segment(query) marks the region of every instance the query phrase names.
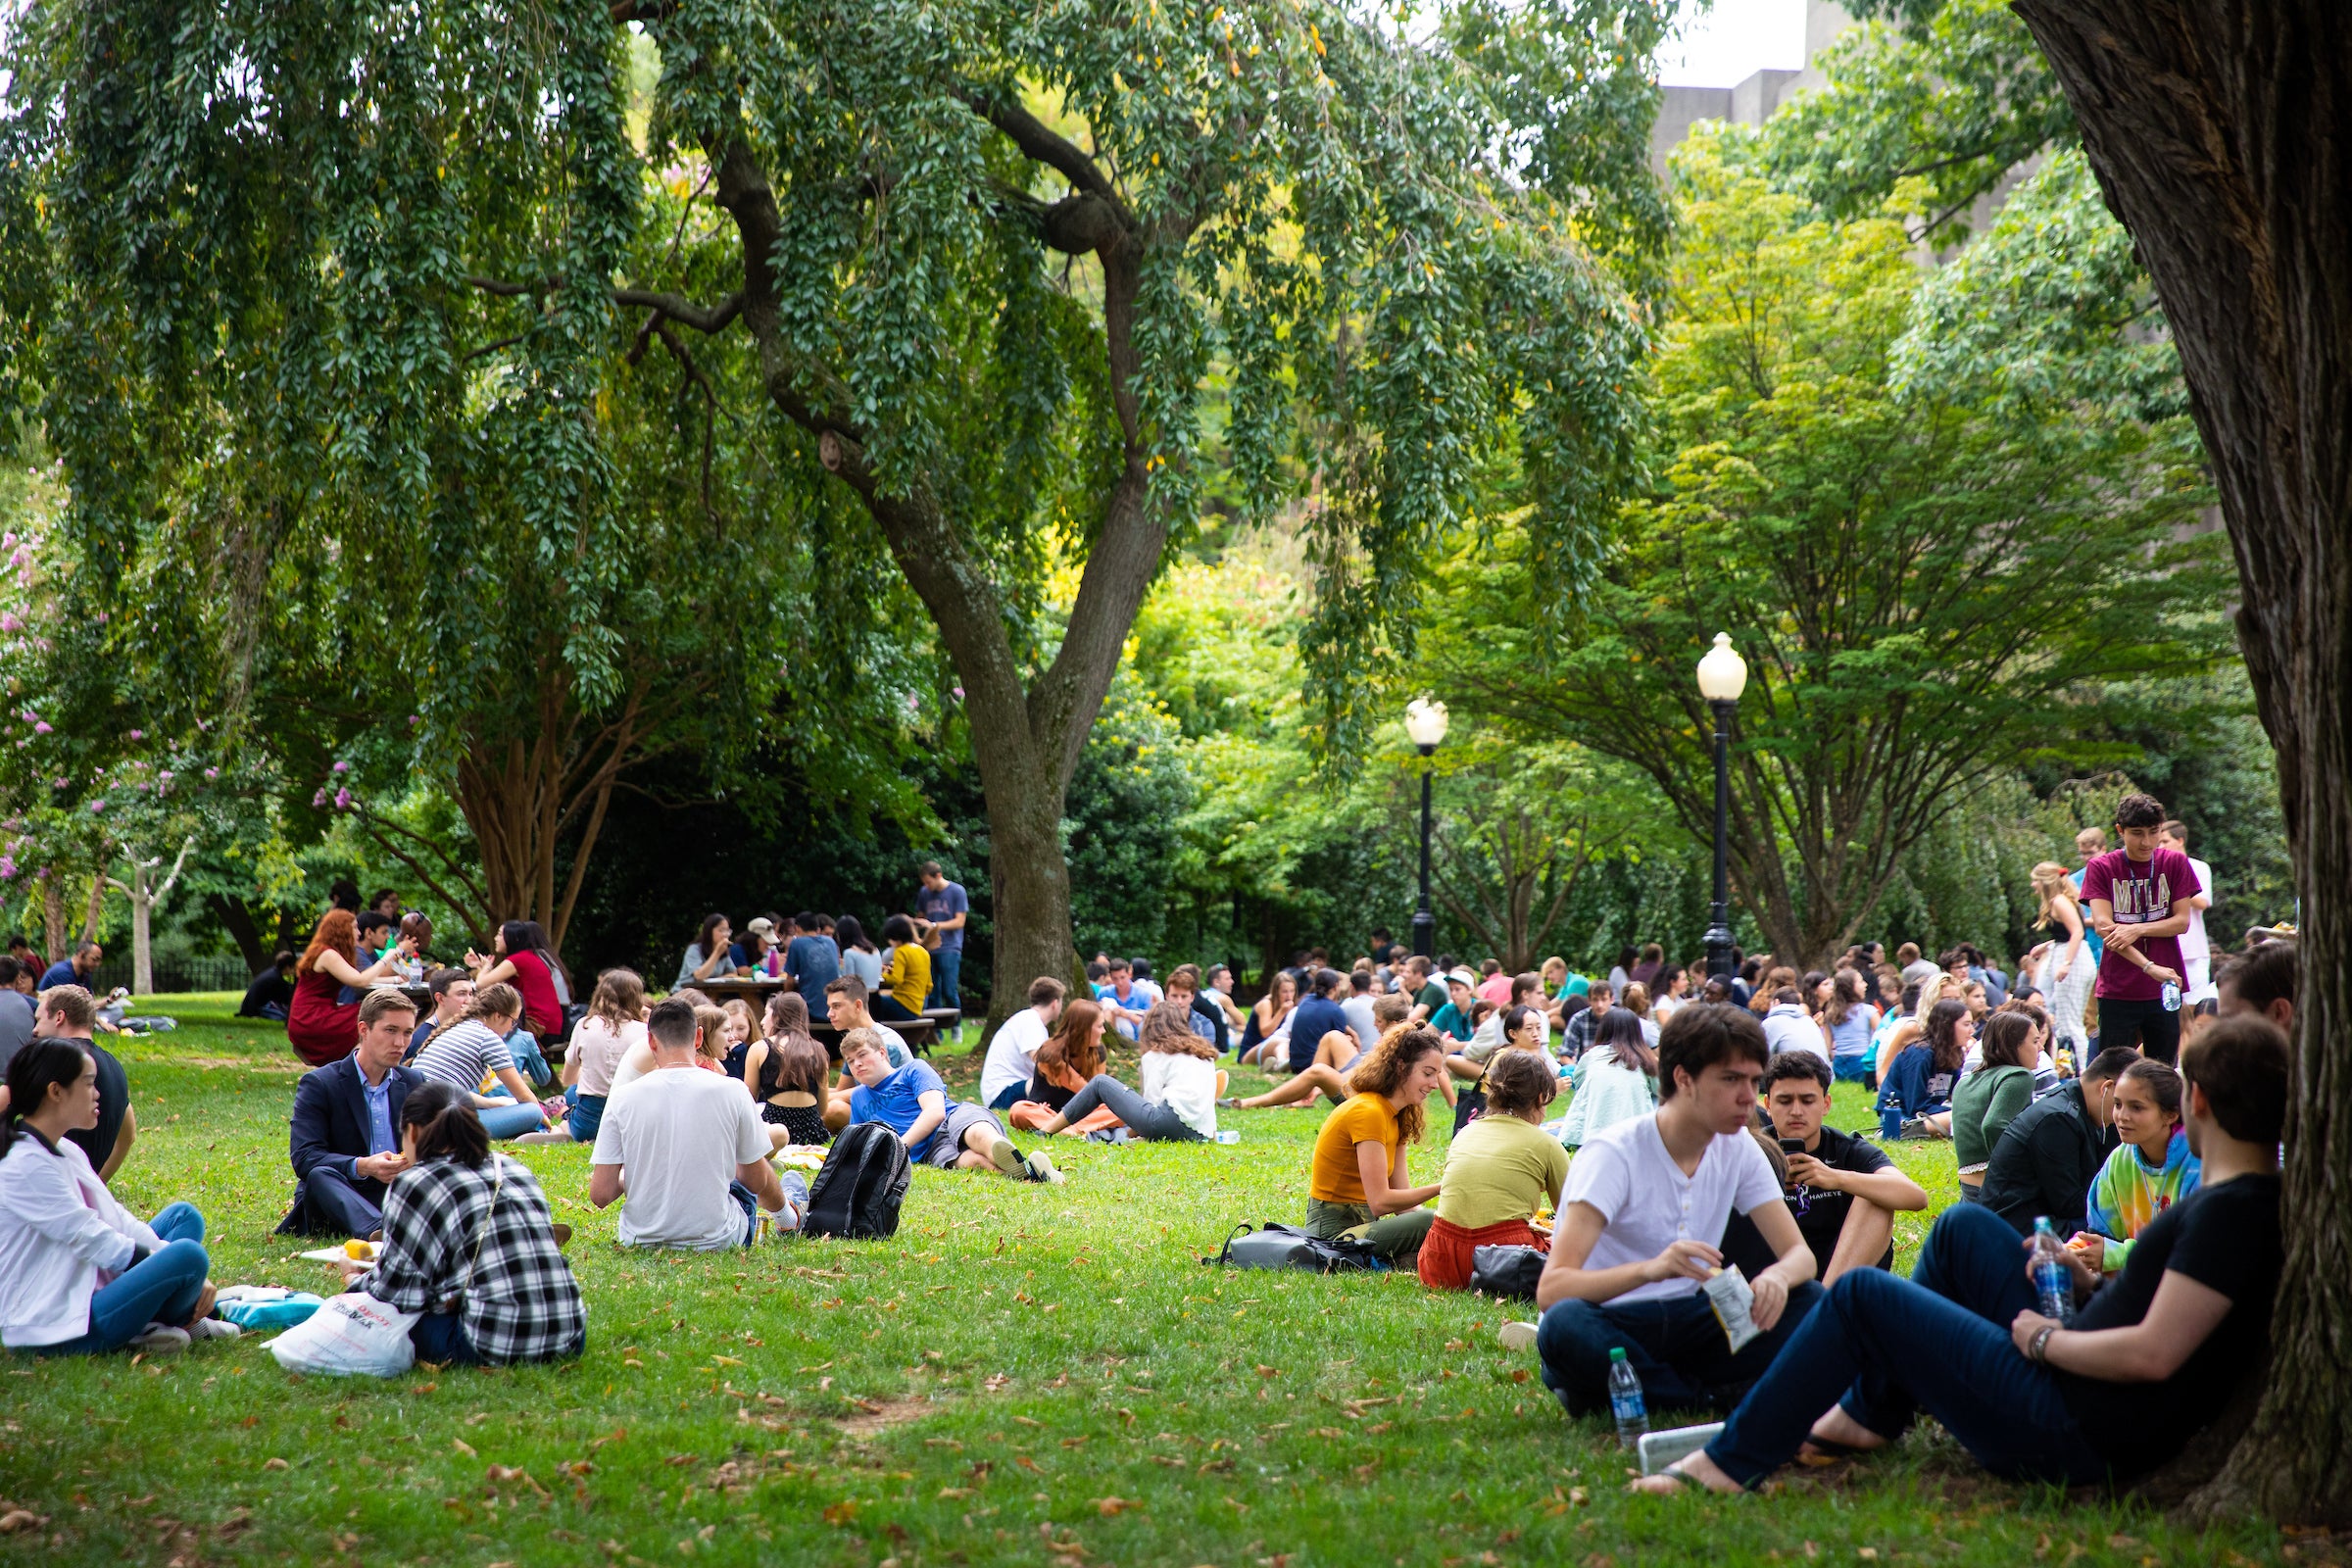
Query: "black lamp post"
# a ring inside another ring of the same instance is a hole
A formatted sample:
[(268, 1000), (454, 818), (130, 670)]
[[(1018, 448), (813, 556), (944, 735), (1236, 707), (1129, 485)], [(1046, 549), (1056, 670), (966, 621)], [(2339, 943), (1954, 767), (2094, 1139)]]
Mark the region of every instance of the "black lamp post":
[(1434, 916), (1431, 905), (1432, 772), (1429, 760), (1448, 729), (1448, 712), (1443, 703), (1423, 696), (1407, 705), (1406, 731), (1423, 759), (1421, 799), (1419, 899), (1411, 923), (1413, 954), (1426, 957), (1434, 953)]
[(1713, 897), (1710, 925), (1705, 935), (1706, 962), (1709, 976), (1729, 978), (1733, 972), (1734, 940), (1729, 925), (1728, 883), (1728, 742), (1731, 722), (1747, 674), (1744, 662), (1732, 647), (1727, 633), (1717, 633), (1713, 647), (1697, 665), (1697, 681), (1703, 698), (1708, 702), (1714, 720), (1715, 802), (1713, 858)]

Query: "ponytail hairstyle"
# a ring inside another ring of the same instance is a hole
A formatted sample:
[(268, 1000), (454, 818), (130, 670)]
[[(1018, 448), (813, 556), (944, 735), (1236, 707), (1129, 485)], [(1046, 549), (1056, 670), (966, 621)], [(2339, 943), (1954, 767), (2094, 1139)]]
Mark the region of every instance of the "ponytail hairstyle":
[(493, 1016), (511, 1018), (520, 1023), (523, 1009), (519, 993), (513, 987), (503, 982), (476, 988), (474, 996), (458, 1017), (436, 1029), (424, 1044), (428, 1047), (452, 1029), (467, 1022), (479, 1022)]
[(76, 1041), (51, 1037), (34, 1039), (18, 1050), (8, 1062), (5, 1079), (11, 1102), (4, 1117), (0, 1117), (0, 1157), (4, 1157), (12, 1147), (22, 1122), (47, 1103), (47, 1091), (54, 1084), (71, 1089), (95, 1060)]
[(429, 950), (433, 935), (433, 927), (430, 919), (420, 912), (413, 910), (401, 916), (396, 933), (397, 938), (412, 938), (416, 942), (418, 955), (422, 955)]
[(642, 1021), (645, 1010), (645, 989), (642, 977), (632, 969), (617, 967), (602, 971), (589, 1004), (589, 1014), (604, 1020), (616, 1036), (626, 1023)]
[(2120, 1077), (2132, 1079), (2144, 1085), (2160, 1108), (2178, 1127), (2181, 1122), (2182, 1082), (2180, 1074), (2174, 1066), (2153, 1058), (2142, 1057), (2125, 1068)]
[(402, 1128), (416, 1128), (416, 1156), (419, 1162), (446, 1158), (475, 1168), (489, 1156), (489, 1138), (468, 1099), (454, 1086), (434, 1079), (413, 1090), (403, 1102), (400, 1118)]
[[(1414, 1065), (1424, 1055), (1445, 1054), (1445, 1039), (1427, 1026), (1396, 1029), (1383, 1037), (1364, 1062), (1353, 1071), (1349, 1083), (1351, 1094), (1388, 1096), (1399, 1088)], [(1405, 1142), (1419, 1142), (1426, 1124), (1424, 1105), (1416, 1102), (1396, 1110), (1400, 1135)]]

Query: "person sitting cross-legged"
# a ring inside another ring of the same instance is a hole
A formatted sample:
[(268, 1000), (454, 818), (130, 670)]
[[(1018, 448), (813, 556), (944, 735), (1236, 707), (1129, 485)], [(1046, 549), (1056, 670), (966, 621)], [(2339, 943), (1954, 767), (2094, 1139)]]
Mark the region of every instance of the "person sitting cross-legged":
[(1559, 1079), (1546, 1054), (1517, 1047), (1498, 1052), (1483, 1070), (1484, 1114), (1457, 1132), (1447, 1152), (1432, 1223), (1418, 1254), (1418, 1276), (1427, 1288), (1461, 1290), (1469, 1288), (1476, 1248), (1484, 1246), (1548, 1247), (1549, 1241), (1529, 1224), (1539, 1208), (1557, 1204), (1571, 1163), (1564, 1146), (1539, 1129), (1545, 1110), (1557, 1094)]
[[(445, 1082), (467, 1094), (489, 1135), (495, 1140), (511, 1139), (548, 1126), (549, 1112), (535, 1096), (511, 1053), (509, 1041), (524, 1013), (521, 997), (514, 987), (499, 982), (479, 986), (460, 1019), (437, 1030), (411, 1059), (415, 1071), (426, 1080)], [(491, 1079), (504, 1089), (509, 1098), (495, 1098), (476, 1091), (478, 1086)]]
[[(1825, 1125), (1834, 1078), (1832, 1063), (1806, 1048), (1774, 1053), (1761, 1083), (1762, 1106), (1787, 1166), (1786, 1204), (1814, 1256), (1820, 1283), (1825, 1290), (1850, 1268), (1893, 1266), (1892, 1225), (1896, 1211), (1923, 1211), (1929, 1203), (1926, 1192), (1872, 1143)], [(1723, 1248), (1728, 1258), (1751, 1274), (1774, 1259), (1748, 1215), (1733, 1216)]]
[(993, 1169), (1016, 1179), (1054, 1183), (1066, 1179), (1043, 1151), (1022, 1156), (986, 1108), (948, 1100), (943, 1082), (929, 1064), (917, 1059), (893, 1069), (881, 1038), (871, 1029), (854, 1029), (842, 1038), (843, 1062), (858, 1086), (850, 1095), (850, 1125), (874, 1122), (889, 1127), (906, 1145), (910, 1161), (945, 1170)]
[(1992, 1148), (1981, 1193), (1981, 1202), (2010, 1224), (2016, 1235), (2031, 1235), (2035, 1218), (2047, 1216), (2063, 1238), (2085, 1226), (2090, 1187), (2117, 1143), (2111, 1124), (2115, 1085), (2123, 1070), (2141, 1057), (2130, 1048), (2110, 1048), (2091, 1059), (2077, 1077), (2032, 1102), (2012, 1119)]
[(1217, 1055), (1213, 1045), (1193, 1033), (1190, 1004), (1170, 1001), (1148, 1011), (1140, 1034), (1140, 1093), (1104, 1072), (1093, 1076), (1060, 1110), (1037, 1127), (1042, 1136), (1054, 1136), (1102, 1106), (1108, 1105), (1134, 1137), (1149, 1141), (1200, 1142), (1216, 1135)]
[[(1290, 1105), (1307, 1108), (1320, 1094), (1338, 1104), (1349, 1098), (1352, 1075), (1371, 1057), (1371, 1052), (1358, 1049), (1352, 1029), (1329, 1031), (1315, 1049), (1315, 1058), (1306, 1067), (1257, 1097), (1229, 1097), (1220, 1102), (1232, 1108), (1253, 1109)], [(1398, 991), (1373, 1000), (1374, 1022), (1383, 1035), (1402, 1024), (1414, 1004), (1410, 997)]]
[(386, 987), (369, 990), (359, 1005), (359, 1040), (351, 1054), (305, 1074), (297, 1087), (289, 1132), (290, 1160), (298, 1183), (293, 1206), (277, 1228), (277, 1234), (320, 1234), (369, 1239), (382, 1228), (382, 1209), (391, 1180), (409, 1167), (398, 1129), (403, 1103), (426, 1080), (399, 1063), (416, 1020), (416, 1006), (402, 992)]
[(533, 1173), (519, 1161), (495, 1152), (466, 1095), (447, 1083), (421, 1085), (402, 1105), (401, 1124), (407, 1168), (392, 1181), (385, 1204), (382, 1248), (373, 1267), (355, 1287), (396, 1310), (420, 1313), (409, 1336), (418, 1360), (444, 1365), (506, 1364), (574, 1357), (585, 1348), (586, 1315), (578, 1285), (560, 1250), (562, 1236)]
[(184, 1348), (213, 1302), (203, 1217), (192, 1205), (175, 1201), (144, 1222), (118, 1202), (69, 1133), (96, 1126), (100, 1113), (97, 1063), (76, 1041), (39, 1037), (16, 1052), (6, 1066), (9, 1106), (0, 1116), (0, 1346), (46, 1354), (103, 1353), (134, 1344), (151, 1354)]
[(772, 1145), (756, 1105), (740, 1082), (705, 1069), (698, 1049), (704, 1036), (693, 1004), (674, 996), (653, 1006), (646, 1021), (654, 1067), (629, 1083), (616, 1086), (607, 1102), (591, 1155), (590, 1200), (601, 1209), (627, 1197), (617, 1231), (620, 1245), (711, 1251), (751, 1244), (757, 1237), (756, 1205), (774, 1215), (779, 1229), (797, 1230), (807, 1208), (807, 1189), (797, 1171), (781, 1181), (770, 1159)]
[(1920, 1412), (1938, 1422), (1986, 1469), (2009, 1479), (2066, 1485), (2125, 1482), (2167, 1463), (2218, 1415), (2268, 1354), (2273, 1306), (2284, 1258), (2278, 1153), (2289, 1098), (2288, 1041), (2265, 1019), (2220, 1019), (2181, 1050), (2187, 1142), (2202, 1161), (2202, 1186), (2148, 1224), (2120, 1274), (2102, 1280), (2094, 1260), (2067, 1254), (2079, 1309), (2071, 1327), (2042, 1315), (2018, 1233), (1985, 1205), (1958, 1205), (1939, 1215), (1910, 1280), (1868, 1268), (1847, 1272), (1745, 1396), (1713, 1443), (1637, 1486), (1661, 1494), (1687, 1486), (1727, 1493), (1755, 1486), (1809, 1446), (1826, 1454), (1874, 1450), (1900, 1439)]
[[(1785, 1203), (1770, 1162), (1747, 1129), (1768, 1056), (1762, 1027), (1745, 1008), (1700, 1003), (1682, 1006), (1663, 1027), (1657, 1049), (1662, 1101), (1656, 1111), (1615, 1124), (1588, 1141), (1572, 1162), (1547, 1264), (1538, 1283), (1539, 1325), (1505, 1324), (1504, 1343), (1538, 1348), (1543, 1379), (1573, 1417), (1605, 1411), (1612, 1350), (1624, 1350), (1653, 1410), (1716, 1406), (1765, 1369), (1822, 1298), (1812, 1253)], [(1722, 1264), (1721, 1243), (1733, 1212), (1752, 1217), (1776, 1260), (1747, 1282), (1753, 1297), (1747, 1311), (1759, 1335), (1736, 1352), (1701, 1284)]]
[(1440, 1186), (1411, 1186), (1405, 1146), (1419, 1140), (1426, 1124), (1425, 1101), (1446, 1084), (1445, 1038), (1430, 1028), (1393, 1027), (1350, 1076), (1351, 1097), (1329, 1115), (1319, 1130), (1312, 1155), (1305, 1228), (1321, 1239), (1358, 1239), (1380, 1255), (1401, 1263), (1415, 1257), (1436, 1216), (1428, 1204), (1440, 1195)]

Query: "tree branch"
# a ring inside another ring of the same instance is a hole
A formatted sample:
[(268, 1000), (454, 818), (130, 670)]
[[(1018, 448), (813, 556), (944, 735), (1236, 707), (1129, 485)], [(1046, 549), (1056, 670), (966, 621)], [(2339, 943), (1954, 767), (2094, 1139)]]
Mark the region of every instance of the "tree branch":
[(612, 291), (614, 302), (625, 307), (645, 307), (707, 334), (712, 334), (724, 328), (740, 315), (744, 302), (742, 290), (735, 291), (713, 307), (703, 307), (672, 293), (645, 289), (617, 288)]
[(965, 88), (960, 95), (967, 105), (1010, 139), (1025, 156), (1059, 172), (1073, 188), (1104, 202), (1123, 229), (1135, 228), (1134, 217), (1095, 161), (1080, 148), (1040, 122), (1009, 94), (979, 88)]

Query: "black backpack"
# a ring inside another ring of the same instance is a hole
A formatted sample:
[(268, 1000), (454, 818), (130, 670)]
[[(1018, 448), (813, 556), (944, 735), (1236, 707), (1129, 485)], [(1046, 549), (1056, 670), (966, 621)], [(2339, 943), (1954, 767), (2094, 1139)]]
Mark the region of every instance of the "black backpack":
[(851, 1126), (836, 1137), (810, 1190), (808, 1212), (802, 1229), (804, 1235), (860, 1239), (888, 1238), (897, 1232), (902, 1205), (910, 1182), (911, 1168), (904, 1143), (889, 1128), (875, 1122)]

